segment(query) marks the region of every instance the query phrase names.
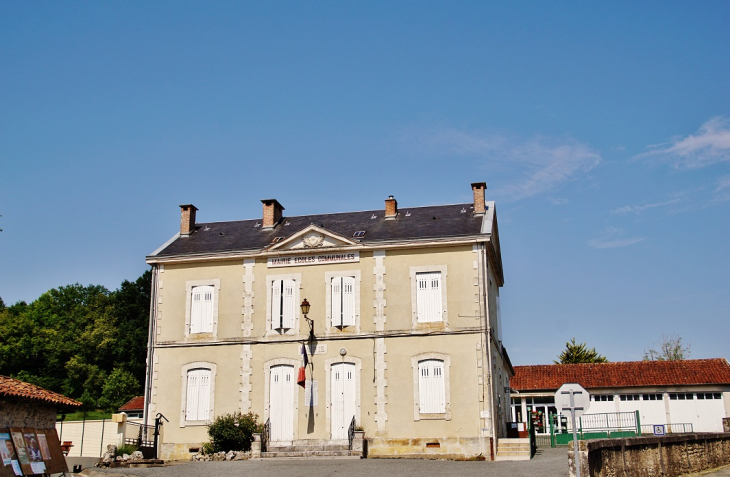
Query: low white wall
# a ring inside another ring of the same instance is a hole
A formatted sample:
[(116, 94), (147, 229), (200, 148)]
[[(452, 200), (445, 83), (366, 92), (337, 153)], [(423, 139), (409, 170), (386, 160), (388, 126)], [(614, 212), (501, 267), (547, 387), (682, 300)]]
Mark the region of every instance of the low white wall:
[[(68, 441), (72, 441), (73, 444), (68, 455), (70, 457), (101, 457), (109, 444), (118, 445), (122, 444), (124, 428), (127, 424), (119, 424), (109, 419), (103, 420), (72, 421), (56, 422), (56, 429), (61, 442)], [(127, 430), (127, 437), (137, 437), (128, 434), (138, 429), (134, 426), (126, 426), (131, 428)], [(141, 419), (128, 419), (128, 421), (135, 422), (141, 422)]]

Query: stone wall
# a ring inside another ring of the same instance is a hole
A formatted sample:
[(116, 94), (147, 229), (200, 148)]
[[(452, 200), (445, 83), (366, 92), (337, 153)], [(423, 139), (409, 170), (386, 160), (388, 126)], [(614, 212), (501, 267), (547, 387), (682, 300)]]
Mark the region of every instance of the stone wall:
[[(730, 464), (730, 433), (698, 433), (672, 435), (660, 437), (643, 437), (620, 439), (604, 439), (579, 441), (579, 458), (581, 465), (581, 476), (601, 477), (631, 475), (633, 477), (646, 477), (663, 475), (669, 477), (698, 472)], [(576, 475), (572, 441), (569, 445), (568, 457), (571, 477)]]
[(0, 428), (53, 429), (55, 425), (56, 415), (55, 407), (39, 403), (31, 403), (22, 401), (8, 400), (0, 400)]
[(488, 440), (484, 438), (409, 438), (399, 439), (377, 438), (367, 438), (367, 455), (371, 458), (385, 457), (390, 458), (444, 459), (463, 459), (474, 458), (481, 455), (489, 459), (489, 453)]

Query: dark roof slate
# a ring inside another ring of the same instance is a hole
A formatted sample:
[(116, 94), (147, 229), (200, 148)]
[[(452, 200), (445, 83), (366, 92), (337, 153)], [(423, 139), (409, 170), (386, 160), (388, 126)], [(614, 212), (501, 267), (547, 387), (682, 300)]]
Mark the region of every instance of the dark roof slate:
[(510, 386), (519, 391), (542, 390), (556, 390), (564, 383), (578, 383), (587, 389), (600, 388), (654, 386), (666, 386), (730, 384), (730, 364), (723, 358), (674, 361), (648, 361), (578, 364), (566, 364), (515, 366), (515, 376), (510, 379)]
[[(196, 229), (189, 237), (179, 237), (154, 256), (159, 257), (218, 253), (260, 250), (271, 244), (275, 237), (288, 237), (313, 224), (364, 244), (398, 240), (452, 238), (479, 234), (481, 230), (482, 217), (473, 215), (473, 204), (457, 204), (452, 205), (405, 208), (399, 208), (399, 215), (394, 219), (388, 220), (384, 219), (384, 210), (380, 210), (285, 217), (273, 229), (265, 230), (260, 226), (262, 219), (224, 222), (204, 223), (196, 223)], [(365, 236), (358, 239), (352, 238), (355, 231), (366, 231)]]

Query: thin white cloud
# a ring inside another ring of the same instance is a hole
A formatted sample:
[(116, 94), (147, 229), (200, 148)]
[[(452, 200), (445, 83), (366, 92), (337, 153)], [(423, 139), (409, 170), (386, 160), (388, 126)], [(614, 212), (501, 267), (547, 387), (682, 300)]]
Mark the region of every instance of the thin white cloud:
[(710, 204), (717, 204), (726, 202), (730, 201), (730, 175), (722, 177), (718, 180), (717, 185), (713, 192), (713, 198)]
[(681, 199), (677, 198), (663, 202), (649, 204), (625, 206), (611, 210), (610, 213), (617, 214), (623, 214), (632, 213), (639, 214), (646, 210), (655, 208), (664, 207), (678, 203)]
[(726, 118), (721, 116), (712, 118), (702, 125), (697, 133), (682, 137), (678, 137), (667, 143), (650, 146), (652, 150), (638, 155), (637, 158), (651, 156), (663, 156), (669, 159), (677, 169), (695, 169), (719, 163), (730, 162), (730, 121)]
[(601, 234), (599, 238), (592, 239), (587, 243), (590, 247), (598, 249), (616, 248), (628, 246), (635, 244), (644, 240), (644, 237), (628, 237), (624, 238), (625, 233), (622, 229), (614, 227), (607, 227)]
[(552, 138), (540, 136), (524, 140), (502, 134), (478, 134), (455, 129), (443, 129), (414, 137), (409, 137), (408, 142), (416, 141), (418, 146), (436, 154), (450, 154), (464, 156), (474, 156), (489, 161), (490, 165), (498, 165), (518, 172), (512, 176), (510, 183), (497, 189), (505, 200), (518, 200), (542, 194), (557, 189), (569, 181), (575, 180), (595, 167), (601, 160), (601, 155), (584, 144), (569, 138)]
[(569, 203), (569, 200), (565, 198), (557, 197), (550, 197), (548, 200), (554, 205), (565, 205)]

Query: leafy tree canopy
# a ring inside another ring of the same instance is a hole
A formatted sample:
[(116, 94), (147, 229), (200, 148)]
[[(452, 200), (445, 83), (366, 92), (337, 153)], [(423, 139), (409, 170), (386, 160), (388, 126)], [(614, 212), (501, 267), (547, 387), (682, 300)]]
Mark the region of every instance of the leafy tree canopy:
[(675, 361), (688, 359), (691, 353), (691, 344), (683, 345), (681, 336), (671, 335), (668, 336), (662, 335), (662, 339), (658, 346), (654, 345), (646, 350), (643, 359), (646, 361)]
[(141, 393), (144, 380), (151, 278), (151, 274), (148, 270), (134, 282), (124, 281), (118, 289), (111, 292), (102, 286), (94, 285), (84, 286), (77, 284), (51, 289), (29, 304), (18, 302), (10, 306), (0, 306), (0, 373), (58, 392), (83, 402), (86, 409), (102, 408), (114, 411), (128, 399)]
[(554, 361), (555, 364), (566, 364), (589, 363), (603, 363), (608, 362), (607, 358), (598, 354), (595, 348), (588, 348), (586, 343), (577, 344), (574, 337), (570, 342), (566, 342), (566, 349), (558, 355), (558, 361)]

